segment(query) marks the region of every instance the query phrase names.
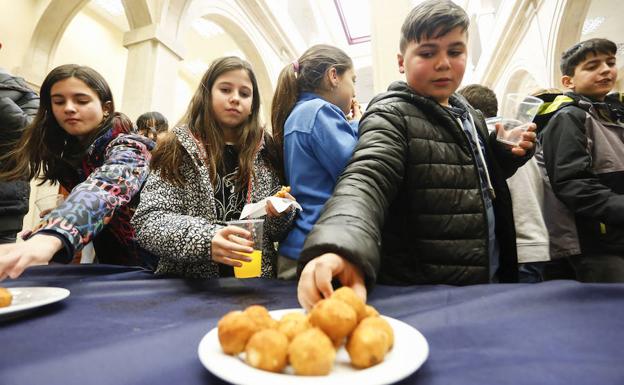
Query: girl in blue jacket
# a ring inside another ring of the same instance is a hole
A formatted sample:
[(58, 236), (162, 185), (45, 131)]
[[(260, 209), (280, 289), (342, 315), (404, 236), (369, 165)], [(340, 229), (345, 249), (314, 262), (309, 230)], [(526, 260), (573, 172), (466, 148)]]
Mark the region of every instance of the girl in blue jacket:
[(279, 248), (278, 278), (295, 279), (296, 264), (306, 236), (318, 218), (325, 203), (331, 195), (337, 180), (351, 156), (357, 140), (357, 125), (361, 112), (355, 97), (355, 75), (352, 61), (346, 53), (336, 47), (325, 45), (315, 45), (304, 52), (302, 56), (284, 68), (280, 73), (272, 105), (272, 117), (273, 135), (277, 144), (283, 151), (283, 155), (286, 182), (291, 186), (291, 194), (296, 197), (303, 209), (295, 220), (295, 225)]

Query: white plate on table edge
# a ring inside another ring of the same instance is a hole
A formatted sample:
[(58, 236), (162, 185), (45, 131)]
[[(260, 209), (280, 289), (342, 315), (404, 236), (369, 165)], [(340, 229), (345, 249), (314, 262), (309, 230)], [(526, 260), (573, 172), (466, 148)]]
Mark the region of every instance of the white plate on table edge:
[[(395, 340), (393, 348), (387, 354), (383, 362), (367, 369), (356, 369), (351, 366), (349, 357), (343, 345), (337, 352), (333, 369), (328, 376), (300, 376), (294, 375), (290, 366), (286, 368), (285, 373), (274, 373), (254, 368), (243, 361), (244, 354), (233, 356), (223, 353), (218, 338), (218, 331), (216, 327), (209, 331), (202, 339), (198, 347), (198, 356), (204, 367), (221, 379), (236, 384), (269, 384), (273, 385), (292, 384), (313, 384), (324, 385), (331, 384), (342, 385), (346, 384), (375, 385), (394, 383), (408, 376), (417, 370), (427, 359), (429, 352), (427, 340), (418, 330), (403, 322), (387, 316), (382, 316), (393, 328)], [(270, 311), (271, 316), (278, 321), (282, 315), (291, 312), (304, 312), (301, 308)]]
[(68, 289), (56, 287), (14, 287), (6, 289), (13, 295), (12, 303), (7, 307), (0, 307), (0, 316), (19, 312), (39, 307), (60, 301), (66, 298), (70, 295), (70, 291)]

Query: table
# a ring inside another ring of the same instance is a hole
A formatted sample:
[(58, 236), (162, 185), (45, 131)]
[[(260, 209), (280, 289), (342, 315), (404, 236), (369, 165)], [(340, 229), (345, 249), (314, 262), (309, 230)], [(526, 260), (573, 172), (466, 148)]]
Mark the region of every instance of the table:
[[(55, 286), (68, 288), (72, 293), (69, 298), (21, 317), (0, 322), (0, 385), (72, 384), (219, 384), (224, 383), (203, 368), (197, 356), (198, 343), (227, 311), (258, 303), (270, 309), (298, 307), (294, 283), (274, 280), (225, 278), (212, 280), (188, 280), (156, 277), (144, 270), (102, 265), (69, 265), (32, 267), (19, 280), (1, 282), (3, 286)], [(572, 281), (553, 281), (534, 285), (421, 286), (401, 287), (379, 286), (370, 294), (369, 302), (384, 314), (401, 320), (419, 329), (429, 341), (430, 357), (420, 370), (400, 383), (409, 384), (624, 384), (624, 284), (583, 284)]]

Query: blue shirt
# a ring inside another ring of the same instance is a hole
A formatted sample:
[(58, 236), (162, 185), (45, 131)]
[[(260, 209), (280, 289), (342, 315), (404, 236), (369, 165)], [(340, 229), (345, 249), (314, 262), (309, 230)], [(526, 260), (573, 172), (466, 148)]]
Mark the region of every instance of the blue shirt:
[(284, 162), (286, 183), (290, 185), (292, 194), (303, 208), (295, 221), (293, 228), (284, 241), (280, 243), (279, 254), (292, 259), (298, 259), (306, 237), (319, 217), (323, 206), (332, 194), (337, 180), (351, 157), (358, 137), (357, 122), (349, 122), (343, 112), (337, 107), (313, 93), (302, 93), (285, 123), (284, 130)]
[[(447, 109), (461, 122), (462, 128), (470, 144), (473, 156), (478, 167), (481, 191), (485, 208), (488, 227), (488, 247), (489, 269), (489, 276), (490, 282), (498, 282), (497, 270), (500, 264), (500, 252), (498, 243), (495, 232), (495, 216), (492, 199), (489, 192), (489, 186), (487, 176), (485, 169), (487, 166), (482, 160), (478, 152), (477, 144), (474, 139), (472, 131), (476, 129), (468, 116), (469, 112), (462, 107), (452, 106)], [(483, 158), (487, 163), (485, 151), (485, 144), (482, 137), (477, 134), (478, 144), (482, 148)]]

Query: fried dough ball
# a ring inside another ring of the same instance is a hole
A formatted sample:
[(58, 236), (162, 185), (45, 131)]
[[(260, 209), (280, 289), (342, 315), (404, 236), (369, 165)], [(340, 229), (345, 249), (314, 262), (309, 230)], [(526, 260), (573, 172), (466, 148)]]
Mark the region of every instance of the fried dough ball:
[(12, 302), (12, 294), (8, 291), (10, 290), (0, 287), (0, 308), (9, 306)]
[(370, 325), (371, 326), (379, 329), (385, 332), (387, 336), (388, 346), (388, 351), (392, 349), (394, 342), (394, 333), (392, 328), (390, 324), (384, 319), (380, 317), (368, 317), (362, 320), (358, 326)]
[(308, 320), (308, 316), (302, 313), (297, 312), (293, 312), (284, 315), (278, 322), (277, 330), (283, 333), (288, 337), (290, 342), (295, 336), (308, 329), (312, 327), (311, 326)]
[(258, 305), (253, 305), (246, 308), (244, 312), (250, 317), (252, 321), (256, 323), (258, 330), (269, 329), (275, 329), (277, 326), (277, 321), (273, 319), (270, 315), (268, 311), (265, 307)]
[(287, 364), (288, 344), (288, 338), (282, 333), (273, 329), (265, 329), (255, 333), (249, 340), (245, 348), (245, 361), (250, 365), (256, 368), (278, 373), (282, 371)]
[(357, 315), (357, 322), (359, 322), (366, 317), (366, 310), (364, 301), (356, 294), (354, 290), (349, 287), (343, 286), (335, 291), (331, 296), (331, 298), (340, 300), (346, 303), (352, 307), (355, 311)]
[(318, 328), (311, 328), (297, 335), (292, 341), (288, 349), (288, 357), (291, 365), (297, 375), (315, 376), (322, 375), (327, 375), (332, 370), (336, 354), (333, 344), (329, 337)]
[(357, 327), (349, 338), (346, 345), (346, 349), (350, 357), (353, 366), (361, 369), (370, 367), (382, 362), (388, 349), (388, 337), (384, 330), (371, 325), (364, 324)]
[(291, 191), (291, 187), (289, 186), (282, 186), (280, 190), (275, 194), (275, 196), (281, 198), (285, 198), (285, 194), (290, 192)]
[(372, 306), (368, 305), (365, 305), (366, 317), (379, 317), (380, 313)]
[(310, 323), (314, 326), (319, 327), (333, 342), (335, 346), (339, 346), (344, 338), (352, 332), (357, 325), (357, 316), (355, 311), (351, 306), (340, 300), (329, 298), (317, 302), (310, 313)]
[(218, 335), (220, 343), (224, 353), (234, 355), (241, 353), (251, 336), (258, 330), (256, 324), (249, 316), (249, 315), (241, 311), (233, 311), (228, 313), (218, 321)]

